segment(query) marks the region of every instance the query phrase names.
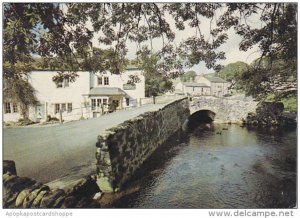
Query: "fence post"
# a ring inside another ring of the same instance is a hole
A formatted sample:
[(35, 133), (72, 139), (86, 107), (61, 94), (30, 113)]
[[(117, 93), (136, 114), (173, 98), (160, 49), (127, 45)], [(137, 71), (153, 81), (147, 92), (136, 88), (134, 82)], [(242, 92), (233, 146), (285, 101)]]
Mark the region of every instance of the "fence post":
[(44, 113), (45, 117), (45, 121), (47, 121), (48, 111), (47, 107), (48, 108), (47, 102), (45, 102), (45, 115)]

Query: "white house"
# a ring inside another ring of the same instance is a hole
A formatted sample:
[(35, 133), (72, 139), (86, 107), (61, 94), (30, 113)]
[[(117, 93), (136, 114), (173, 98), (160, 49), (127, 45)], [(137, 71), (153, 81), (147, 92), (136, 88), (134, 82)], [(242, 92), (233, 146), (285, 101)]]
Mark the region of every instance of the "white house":
[(216, 77), (200, 75), (196, 77), (195, 82), (189, 81), (191, 82), (179, 82), (175, 87), (175, 92), (177, 93), (181, 93), (187, 95), (197, 96), (201, 95), (212, 96), (216, 96), (220, 97), (225, 95), (228, 94), (228, 90), (229, 84), (228, 82), (218, 77)]
[[(76, 81), (72, 83), (65, 79), (62, 83), (57, 84), (52, 81), (53, 76), (57, 74), (57, 71), (32, 71), (29, 75), (29, 79), (28, 80), (35, 90), (35, 94), (39, 102), (38, 106), (30, 107), (29, 112), (29, 118), (35, 121), (44, 120), (49, 116), (59, 118), (62, 112), (62, 120), (74, 120), (82, 118), (98, 117), (103, 113), (124, 109), (122, 108), (137, 106), (143, 97), (145, 99), (145, 79), (140, 70), (136, 69), (130, 69), (119, 75), (108, 73), (93, 73), (85, 71), (78, 71)], [(18, 105), (8, 102), (4, 102), (3, 109), (4, 112), (3, 121), (16, 121), (21, 118), (19, 111)], [(137, 75), (141, 81), (133, 85), (127, 84), (128, 80), (130, 79), (130, 75)]]
[(202, 75), (197, 78), (196, 77), (196, 82), (199, 83), (204, 83), (208, 85), (211, 89), (210, 91), (210, 95), (215, 96), (216, 96), (220, 97), (225, 95), (229, 93), (228, 92), (229, 83), (221, 78), (217, 77), (209, 76), (207, 76)]
[(180, 82), (175, 86), (175, 90), (179, 95), (180, 91), (183, 93), (183, 94), (196, 96), (197, 95), (210, 95), (210, 88), (207, 84), (203, 83), (191, 82)]

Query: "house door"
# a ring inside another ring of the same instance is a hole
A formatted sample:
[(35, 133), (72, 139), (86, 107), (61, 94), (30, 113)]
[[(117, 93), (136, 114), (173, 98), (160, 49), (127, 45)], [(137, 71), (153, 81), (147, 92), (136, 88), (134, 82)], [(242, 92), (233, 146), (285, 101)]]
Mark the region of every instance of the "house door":
[(44, 116), (44, 105), (37, 105), (36, 110), (36, 115), (37, 119), (42, 119)]

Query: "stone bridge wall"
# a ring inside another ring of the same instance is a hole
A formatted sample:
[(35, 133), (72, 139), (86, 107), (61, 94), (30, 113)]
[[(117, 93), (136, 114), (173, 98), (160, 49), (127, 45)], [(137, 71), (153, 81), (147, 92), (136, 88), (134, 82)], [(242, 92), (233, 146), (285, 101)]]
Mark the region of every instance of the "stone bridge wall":
[(17, 174), (14, 161), (8, 160), (3, 160), (3, 208), (91, 208), (98, 208), (102, 206), (96, 201), (92, 199), (95, 195), (95, 194), (100, 192), (99, 188), (96, 183), (94, 176), (92, 177), (88, 177), (79, 181), (73, 186), (65, 190), (63, 189), (50, 189), (50, 187), (46, 185), (36, 181), (30, 178), (17, 176)]
[(248, 117), (248, 113), (255, 113), (257, 106), (258, 102), (246, 100), (238, 100), (227, 98), (205, 97), (193, 97), (190, 103), (190, 110), (191, 114), (192, 114), (200, 110), (210, 110), (216, 114), (214, 122), (219, 123), (240, 123)]
[(180, 130), (184, 122), (190, 114), (188, 99), (184, 97), (184, 99), (177, 100), (165, 106), (158, 111), (148, 112), (108, 130), (103, 134), (98, 136), (97, 149), (96, 155), (97, 161), (97, 183), (101, 190), (105, 192), (112, 192), (116, 189), (120, 188), (133, 174), (150, 155), (156, 150), (158, 146), (164, 143), (171, 135)]

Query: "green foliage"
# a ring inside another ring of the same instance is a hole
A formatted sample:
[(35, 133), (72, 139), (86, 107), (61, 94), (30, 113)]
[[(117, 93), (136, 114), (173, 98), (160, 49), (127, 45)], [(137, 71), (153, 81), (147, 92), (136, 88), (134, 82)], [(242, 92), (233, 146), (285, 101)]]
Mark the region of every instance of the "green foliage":
[[(297, 92), (297, 71), (295, 67), (295, 60), (284, 61), (284, 60), (275, 60), (271, 62), (266, 58), (261, 60), (257, 60), (253, 62), (248, 70), (242, 73), (240, 79), (240, 83), (245, 91), (247, 95), (251, 95), (257, 99), (261, 99), (270, 98), (271, 95), (275, 100), (279, 100), (287, 96), (291, 95), (295, 95)], [(257, 68), (257, 62), (260, 62), (260, 66)]]
[(149, 50), (148, 50), (145, 46), (141, 52), (140, 52), (138, 57), (133, 63), (138, 65), (143, 71), (145, 78), (145, 93), (147, 97), (153, 96), (157, 96), (166, 92), (173, 89), (173, 84), (171, 80), (159, 71), (159, 59), (157, 55), (155, 55), (151, 54)]
[[(240, 49), (246, 51), (254, 45), (258, 45), (262, 54), (260, 58), (252, 63), (249, 69), (241, 74), (241, 83), (247, 95), (251, 95), (258, 99), (264, 98), (272, 93), (279, 99), (296, 92), (295, 85), (296, 81), (288, 81), (290, 77), (296, 78), (297, 66), (297, 4), (289, 3), (241, 4), (228, 4), (228, 11), (221, 16), (219, 26), (223, 26), (224, 31), (229, 28), (234, 27), (236, 31), (242, 38), (240, 45)], [(247, 18), (254, 14), (260, 15), (260, 20), (265, 24), (260, 28), (253, 28), (247, 24)], [(238, 17), (236, 13), (244, 14), (245, 22)]]
[[(63, 69), (54, 81), (59, 81), (63, 77), (67, 77), (72, 80), (76, 79), (76, 69), (88, 69), (93, 72), (108, 70), (117, 74), (121, 73), (126, 65), (127, 41), (137, 42), (138, 47), (137, 56), (140, 61), (143, 52), (142, 44), (150, 43), (150, 47), (147, 60), (141, 63), (146, 74), (147, 81), (153, 81), (153, 77), (158, 77), (164, 86), (169, 87), (168, 79), (180, 76), (184, 66), (190, 66), (204, 62), (207, 68), (212, 68), (217, 71), (221, 69), (219, 61), (225, 59), (225, 54), (219, 47), (226, 42), (228, 30), (233, 28), (236, 33), (241, 36), (240, 49), (245, 51), (258, 44), (262, 57), (246, 72), (241, 75), (242, 86), (248, 94), (258, 97), (265, 96), (276, 91), (272, 87), (274, 77), (278, 80), (278, 74), (284, 74), (280, 81), (285, 82), (287, 76), (295, 75), (297, 64), (297, 4), (291, 3), (161, 3), (78, 3), (64, 4), (66, 10), (62, 11), (62, 5), (55, 3), (4, 3), (3, 8), (4, 13), (3, 28), (3, 74), (5, 78), (21, 78), (33, 69), (33, 56), (38, 55), (44, 58), (40, 66), (48, 66), (54, 70), (58, 65)], [(178, 45), (174, 44), (175, 32), (170, 28), (173, 21), (177, 31), (183, 31), (188, 27), (195, 29), (195, 35), (184, 40)], [(107, 52), (99, 51), (102, 55), (94, 54), (92, 47), (92, 39), (97, 33), (100, 46), (104, 45), (109, 48)], [(217, 24), (210, 27), (210, 34), (208, 38), (201, 31), (200, 24), (203, 18)], [(153, 52), (153, 39), (161, 39), (162, 45), (158, 51)], [(262, 25), (254, 28), (248, 21), (254, 15)], [(279, 61), (283, 61), (283, 66), (273, 66)], [(87, 28), (87, 21), (91, 23), (92, 28)], [(155, 93), (160, 93), (159, 89), (154, 87)], [(216, 11), (220, 12), (217, 17)]]
[(180, 77), (181, 81), (184, 82), (189, 82), (190, 80), (194, 81), (196, 76), (196, 72), (194, 71), (188, 71), (186, 72), (182, 75)]
[[(64, 4), (66, 10), (62, 11), (62, 5), (55, 3), (4, 3), (4, 61), (14, 65), (18, 59), (29, 65), (32, 61), (32, 53), (45, 57), (59, 57), (60, 59), (57, 64), (63, 64), (69, 61), (69, 66), (77, 67), (82, 65), (87, 69), (97, 70), (103, 67), (95, 64), (95, 60), (90, 55), (91, 41), (95, 33), (99, 35), (99, 44), (109, 46), (111, 50), (110, 58), (106, 60), (111, 71), (117, 74), (121, 72), (127, 50), (126, 45), (127, 39), (139, 44), (150, 41), (152, 52), (153, 48), (153, 39), (160, 38), (162, 42), (162, 48), (156, 53), (159, 60), (158, 66), (163, 73), (176, 70), (180, 71), (184, 64), (192, 65), (204, 62), (208, 68), (221, 69), (218, 61), (225, 58), (225, 53), (217, 49), (228, 39), (227, 32), (232, 27), (242, 38), (240, 45), (240, 50), (247, 50), (257, 43), (260, 47), (263, 57), (288, 60), (296, 57), (297, 51), (296, 43), (297, 39), (297, 5), (290, 3), (231, 3), (227, 4), (213, 3), (86, 3), (76, 3)], [(173, 43), (175, 36), (170, 24), (173, 20), (177, 31), (184, 31), (188, 25), (195, 30), (195, 35), (185, 40), (178, 46)], [(201, 31), (200, 24), (204, 18), (216, 23), (215, 27), (210, 29), (210, 35), (208, 40)], [(252, 15), (257, 15), (263, 24), (261, 28), (252, 28), (247, 21)], [(11, 65), (11, 70), (5, 70), (4, 75), (14, 75), (18, 73)], [(215, 16), (218, 9), (223, 9), (219, 17)], [(87, 21), (90, 21), (92, 28), (87, 28)], [(83, 61), (77, 59), (78, 54)]]
[(161, 75), (154, 76), (148, 75), (145, 79), (145, 92), (147, 97), (153, 96), (157, 96), (166, 92), (173, 89), (173, 83), (165, 77)]
[(25, 126), (35, 124), (35, 122), (27, 118), (23, 119), (19, 119), (17, 123), (17, 125), (21, 126)]
[(237, 90), (241, 90), (242, 88), (240, 80), (241, 75), (249, 69), (249, 65), (243, 62), (239, 61), (235, 63), (231, 63), (227, 65), (222, 69), (216, 73), (216, 76), (222, 78), (231, 83), (231, 85), (230, 87)]
[(292, 94), (293, 95), (290, 95), (283, 97), (280, 99), (278, 99), (278, 98), (275, 94), (271, 94), (266, 97), (266, 101), (271, 101), (269, 102), (277, 101), (281, 101), (284, 105), (285, 110), (292, 112), (297, 112), (297, 96)]
[(28, 119), (28, 114), (27, 114), (29, 106), (34, 105), (38, 103), (36, 96), (35, 96), (33, 87), (29, 84), (27, 80), (22, 79), (18, 79), (8, 78), (4, 80), (4, 86), (3, 91), (4, 99), (8, 101), (9, 102), (15, 103), (20, 105), (21, 113), (21, 114), (25, 120)]
[(287, 110), (293, 112), (297, 112), (297, 96), (290, 96), (283, 98), (281, 101), (283, 102), (285, 110)]

